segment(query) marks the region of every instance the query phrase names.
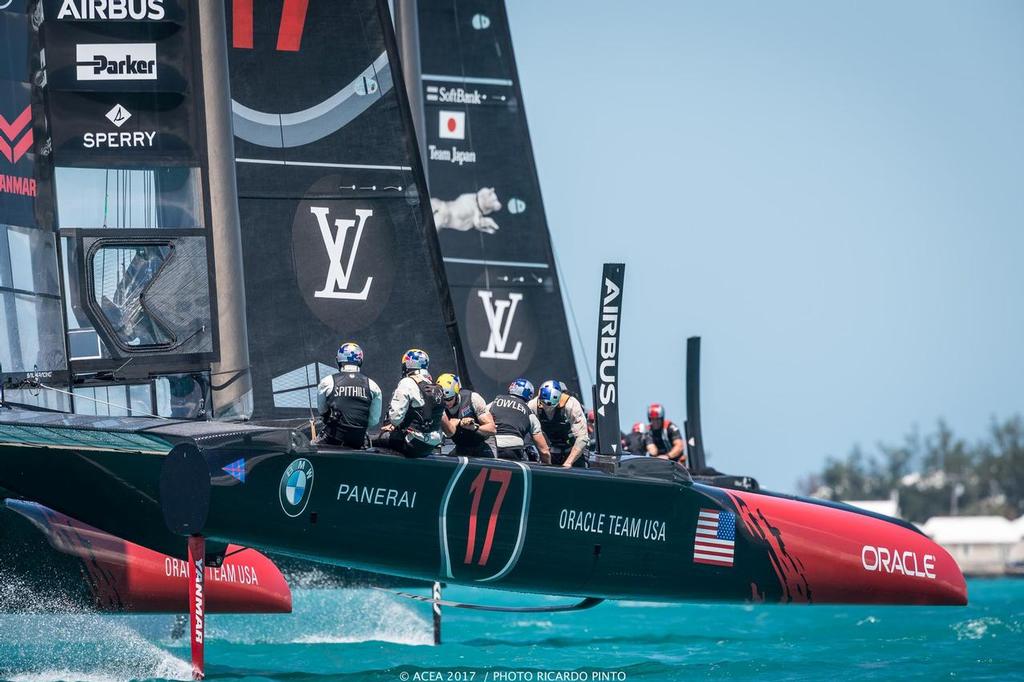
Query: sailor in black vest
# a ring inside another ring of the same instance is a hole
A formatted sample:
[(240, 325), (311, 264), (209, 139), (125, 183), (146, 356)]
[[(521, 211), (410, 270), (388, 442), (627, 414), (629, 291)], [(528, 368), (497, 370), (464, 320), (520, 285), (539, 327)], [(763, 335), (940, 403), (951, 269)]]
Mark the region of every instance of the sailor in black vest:
[(635, 455), (643, 455), (647, 454), (645, 442), (647, 428), (647, 424), (640, 422), (635, 422), (630, 433), (623, 440), (623, 446), (626, 452)]
[(645, 436), (645, 445), (648, 455), (677, 461), (681, 464), (686, 465), (686, 456), (683, 436), (677, 426), (664, 418), (665, 412), (663, 406), (659, 404), (651, 404), (648, 410), (649, 428)]
[(381, 437), (375, 444), (395, 450), (410, 457), (422, 457), (428, 455), (440, 445), (443, 438), (441, 430), (443, 410), (443, 392), (428, 373), (429, 357), (426, 352), (419, 349), (411, 349), (403, 355), (402, 366), (403, 377), (396, 388), (391, 400), (386, 423), (381, 432)]
[(498, 458), (527, 461), (526, 447), (528, 438), (532, 438), (540, 454), (541, 463), (550, 464), (550, 452), (542, 432), (541, 426), (536, 414), (529, 408), (529, 400), (533, 397), (534, 387), (528, 380), (520, 378), (510, 384), (507, 395), (498, 395), (487, 407), (494, 420), (496, 427), (496, 441)]
[(382, 406), (382, 395), (379, 387), (372, 379), (361, 373), (364, 353), (358, 344), (349, 342), (341, 345), (336, 354), (339, 372), (324, 378), (318, 386), (317, 398), (318, 410), (324, 425), (324, 431), (318, 442), (322, 444), (361, 448), (365, 446), (367, 430), (377, 425), (380, 419)]
[(469, 389), (463, 389), (459, 378), (456, 374), (447, 373), (440, 376), (437, 382), (444, 392), (445, 406), (443, 421), (443, 430), (456, 446), (451, 454), (456, 456), (479, 457), (496, 457), (496, 447), (494, 438), (496, 431), (494, 419), (487, 410), (487, 404), (479, 394)]
[(589, 442), (586, 416), (580, 402), (566, 390), (560, 381), (550, 380), (542, 384), (537, 396), (529, 402), (530, 407), (537, 415), (551, 452), (551, 464), (566, 467), (586, 467), (584, 452)]

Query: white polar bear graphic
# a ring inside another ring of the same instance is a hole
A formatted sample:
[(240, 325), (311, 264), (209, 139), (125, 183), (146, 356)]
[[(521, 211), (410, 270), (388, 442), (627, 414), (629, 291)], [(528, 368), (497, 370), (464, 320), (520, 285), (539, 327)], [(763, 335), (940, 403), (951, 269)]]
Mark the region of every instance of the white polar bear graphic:
[(487, 216), (502, 209), (502, 205), (498, 198), (494, 188), (483, 187), (474, 193), (465, 193), (450, 201), (431, 198), (431, 204), (436, 227), (439, 231), (446, 228), (461, 231), (477, 230), (491, 235), (501, 228), (495, 221)]

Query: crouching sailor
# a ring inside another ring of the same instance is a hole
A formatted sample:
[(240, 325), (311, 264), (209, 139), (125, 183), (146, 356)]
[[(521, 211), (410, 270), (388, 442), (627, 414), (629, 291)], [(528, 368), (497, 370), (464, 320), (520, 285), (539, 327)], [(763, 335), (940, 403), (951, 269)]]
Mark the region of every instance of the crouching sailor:
[(546, 464), (550, 464), (550, 451), (542, 433), (541, 425), (536, 415), (529, 407), (529, 400), (534, 396), (534, 387), (528, 380), (521, 378), (511, 383), (507, 394), (498, 396), (487, 406), (496, 424), (496, 441), (498, 457), (504, 459), (527, 460), (526, 452), (527, 438), (531, 437), (536, 445), (542, 462)]
[(673, 423), (665, 419), (665, 412), (662, 405), (656, 403), (650, 405), (648, 409), (649, 425), (644, 441), (649, 456), (673, 460), (685, 465), (687, 461), (683, 437), (678, 427)]
[(551, 451), (551, 464), (566, 467), (586, 467), (584, 452), (589, 441), (586, 415), (580, 402), (566, 390), (565, 385), (555, 380), (548, 380), (542, 384), (537, 396), (530, 401), (529, 406), (536, 414)]
[(386, 423), (376, 444), (395, 450), (410, 457), (422, 457), (428, 455), (442, 443), (443, 390), (433, 380), (428, 372), (429, 358), (426, 352), (418, 349), (411, 349), (404, 354), (402, 361), (403, 377), (398, 384), (391, 400)]
[(376, 426), (380, 419), (382, 406), (382, 395), (379, 387), (372, 379), (361, 373), (364, 354), (359, 344), (348, 342), (341, 345), (337, 352), (338, 372), (323, 379), (318, 386), (318, 410), (324, 425), (324, 431), (319, 440), (320, 444), (360, 448), (365, 447), (367, 430)]
[(495, 423), (482, 396), (469, 389), (463, 389), (459, 377), (453, 373), (441, 374), (437, 382), (444, 394), (443, 430), (455, 445), (452, 455), (471, 457), (496, 457), (496, 448), (494, 438), (496, 431)]

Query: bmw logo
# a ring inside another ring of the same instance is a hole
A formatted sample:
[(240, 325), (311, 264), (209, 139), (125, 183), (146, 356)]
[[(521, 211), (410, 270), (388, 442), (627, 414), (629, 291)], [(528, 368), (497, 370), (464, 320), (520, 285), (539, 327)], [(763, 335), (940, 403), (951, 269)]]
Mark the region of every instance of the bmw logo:
[(310, 461), (303, 457), (294, 461), (287, 467), (282, 476), (279, 487), (279, 498), (282, 509), (288, 517), (296, 517), (304, 511), (310, 498), (314, 480), (314, 473), (313, 466)]

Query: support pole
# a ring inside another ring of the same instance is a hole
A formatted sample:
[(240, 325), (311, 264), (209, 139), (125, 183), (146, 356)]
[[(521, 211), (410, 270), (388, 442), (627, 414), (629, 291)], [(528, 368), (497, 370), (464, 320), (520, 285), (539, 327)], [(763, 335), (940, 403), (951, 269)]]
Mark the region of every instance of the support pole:
[(442, 597), (442, 590), (440, 582), (433, 582), (433, 602), (432, 606), (433, 614), (434, 645), (439, 645), (442, 643), (441, 630), (442, 621), (440, 601)]
[(220, 360), (212, 365), (212, 394), (214, 418), (224, 420), (248, 419), (252, 413), (252, 389), (249, 363), (240, 217), (238, 205), (225, 12), (225, 2), (204, 1), (194, 4), (198, 8), (209, 168), (211, 235), (215, 267), (216, 301)]
[(192, 680), (203, 680), (205, 675), (204, 668), (205, 601), (204, 581), (205, 577), (205, 539), (199, 535), (189, 537), (188, 543), (189, 565), (192, 573), (189, 583), (190, 643), (191, 648)]

